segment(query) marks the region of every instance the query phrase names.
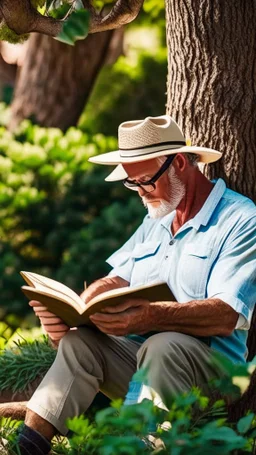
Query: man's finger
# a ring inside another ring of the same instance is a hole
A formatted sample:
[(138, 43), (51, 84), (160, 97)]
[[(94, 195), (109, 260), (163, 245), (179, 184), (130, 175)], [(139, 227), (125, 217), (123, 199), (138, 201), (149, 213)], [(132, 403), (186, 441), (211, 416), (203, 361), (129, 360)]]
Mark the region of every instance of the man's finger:
[(40, 307), (34, 307), (33, 309), (36, 315), (38, 316), (40, 312), (41, 315), (42, 314), (47, 312), (47, 308), (42, 306), (38, 306)]
[(38, 315), (40, 319), (41, 323), (46, 324), (47, 326), (47, 324), (51, 325), (56, 324), (63, 324), (67, 325), (63, 322), (63, 320), (57, 317), (45, 317), (45, 316), (41, 314), (42, 315)]
[(34, 311), (37, 316), (41, 316), (41, 315), (45, 317), (59, 317), (57, 316), (53, 313), (50, 312), (46, 310), (41, 310), (41, 308), (35, 309), (34, 310)]
[(29, 304), (33, 309), (40, 309), (38, 308), (42, 309), (47, 310), (47, 306), (46, 308), (44, 305), (37, 301), (30, 301)]
[(44, 325), (45, 330), (50, 333), (64, 332), (64, 333), (68, 331), (70, 329), (64, 324), (60, 324), (58, 325)]

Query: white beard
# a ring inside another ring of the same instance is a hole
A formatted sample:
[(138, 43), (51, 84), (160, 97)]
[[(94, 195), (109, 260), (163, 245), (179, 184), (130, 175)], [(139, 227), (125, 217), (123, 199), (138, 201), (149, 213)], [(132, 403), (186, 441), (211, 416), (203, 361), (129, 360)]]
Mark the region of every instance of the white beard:
[[(146, 197), (141, 198), (144, 205), (148, 210), (148, 213), (151, 218), (158, 218), (163, 217), (171, 212), (176, 209), (185, 195), (185, 186), (180, 180), (177, 176), (173, 167), (171, 167), (168, 173), (169, 180), (170, 184), (168, 190), (169, 201), (161, 199), (158, 207), (154, 207), (148, 203)], [(169, 190), (171, 185), (171, 191)]]

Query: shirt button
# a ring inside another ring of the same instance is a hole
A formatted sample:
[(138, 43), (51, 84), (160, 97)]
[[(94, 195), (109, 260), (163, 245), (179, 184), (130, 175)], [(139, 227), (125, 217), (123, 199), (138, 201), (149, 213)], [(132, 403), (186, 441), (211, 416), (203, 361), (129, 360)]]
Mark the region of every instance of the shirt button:
[(174, 244), (174, 240), (171, 240), (169, 243), (170, 247), (171, 246)]
[(168, 255), (164, 257), (166, 258), (164, 259), (168, 259)]

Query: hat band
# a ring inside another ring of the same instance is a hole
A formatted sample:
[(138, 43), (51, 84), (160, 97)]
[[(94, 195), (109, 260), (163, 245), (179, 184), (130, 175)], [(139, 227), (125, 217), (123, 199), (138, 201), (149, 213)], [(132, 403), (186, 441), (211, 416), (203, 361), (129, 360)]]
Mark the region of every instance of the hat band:
[(159, 152), (170, 149), (175, 149), (178, 145), (178, 148), (186, 145), (186, 141), (169, 141), (167, 142), (162, 142), (157, 144), (144, 146), (131, 149), (125, 149), (119, 148), (120, 153), (120, 157), (125, 158), (142, 156), (146, 154), (152, 154), (156, 152)]

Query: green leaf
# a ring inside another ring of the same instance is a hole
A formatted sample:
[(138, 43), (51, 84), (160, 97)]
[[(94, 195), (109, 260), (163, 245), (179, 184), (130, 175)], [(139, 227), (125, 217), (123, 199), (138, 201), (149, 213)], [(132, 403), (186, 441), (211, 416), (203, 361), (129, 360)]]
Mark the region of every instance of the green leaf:
[(147, 384), (148, 382), (148, 368), (139, 368), (134, 374), (132, 378), (132, 382), (133, 381), (143, 384)]
[(51, 16), (56, 19), (63, 19), (69, 12), (71, 8), (69, 4), (64, 4), (59, 7), (55, 9), (51, 10), (50, 11), (50, 16)]
[(59, 34), (55, 39), (69, 45), (74, 45), (76, 41), (85, 39), (87, 37), (89, 29), (89, 12), (83, 9), (73, 12), (63, 24), (62, 30)]
[(214, 403), (212, 407), (213, 407), (213, 409), (223, 408), (225, 405), (225, 401), (222, 399), (217, 400), (215, 403)]
[(237, 425), (237, 430), (242, 434), (246, 433), (250, 428), (254, 418), (254, 414), (252, 413), (251, 413), (246, 416), (240, 419)]

